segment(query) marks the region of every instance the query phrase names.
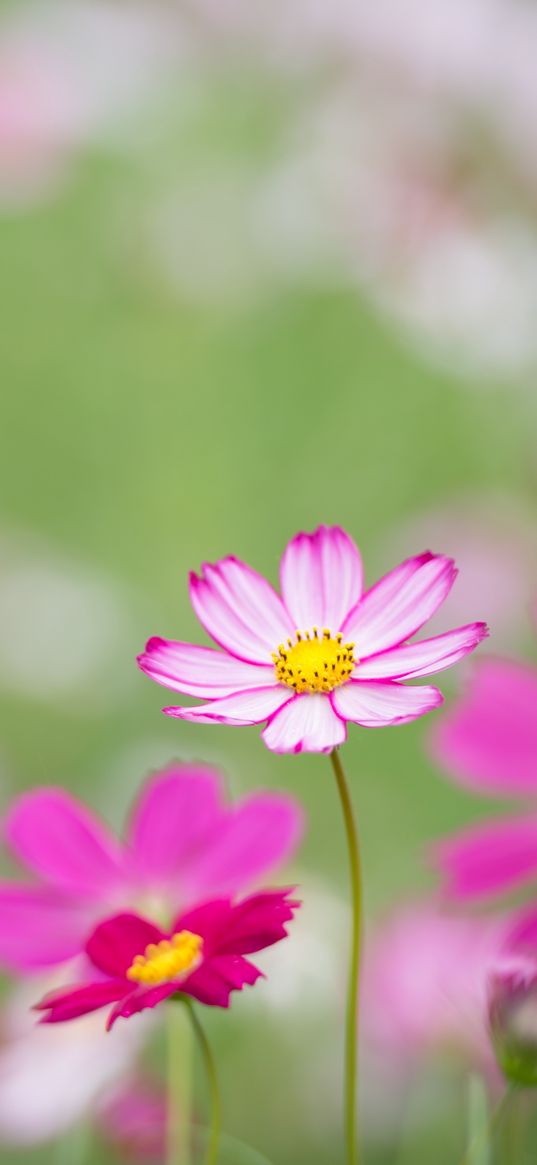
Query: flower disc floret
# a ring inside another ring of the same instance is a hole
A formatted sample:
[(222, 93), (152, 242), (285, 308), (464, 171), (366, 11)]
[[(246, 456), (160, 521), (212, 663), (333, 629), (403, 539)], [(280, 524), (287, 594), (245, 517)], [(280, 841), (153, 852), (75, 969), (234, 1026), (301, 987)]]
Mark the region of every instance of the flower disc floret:
[(136, 955), (125, 975), (129, 980), (145, 985), (157, 985), (172, 981), (192, 971), (201, 960), (203, 942), (202, 937), (187, 930), (172, 934), (171, 939), (163, 939), (157, 944), (151, 943), (146, 946), (144, 953)]
[(296, 643), (288, 638), (287, 645), (281, 644), (278, 649), (278, 654), (273, 653), (276, 676), (279, 682), (290, 687), (297, 693), (331, 692), (334, 688), (350, 680), (356, 662), (353, 653), (354, 643), (343, 643), (342, 633), (333, 636), (329, 629), (325, 628), (320, 636), (317, 627), (313, 627), (312, 631), (295, 631)]

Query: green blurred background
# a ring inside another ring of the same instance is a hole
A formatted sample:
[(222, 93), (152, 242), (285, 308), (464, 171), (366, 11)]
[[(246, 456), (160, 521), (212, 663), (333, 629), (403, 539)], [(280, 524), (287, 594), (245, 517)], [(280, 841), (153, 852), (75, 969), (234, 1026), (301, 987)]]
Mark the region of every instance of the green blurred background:
[[(263, 747), (258, 730), (195, 726), (166, 719), (159, 712), (168, 697), (136, 671), (135, 656), (150, 633), (205, 642), (188, 602), (187, 573), (202, 562), (233, 552), (275, 581), (283, 545), (298, 530), (336, 521), (350, 531), (362, 549), (369, 583), (404, 556), (420, 550), (424, 521), (434, 550), (458, 551), (435, 533), (435, 512), (464, 516), (478, 498), (477, 518), (465, 537), (480, 539), (485, 511), (501, 564), (518, 521), (531, 530), (535, 499), (535, 397), (529, 372), (460, 374), (456, 340), (448, 339), (441, 362), (397, 326), (364, 287), (334, 276), (338, 262), (269, 279), (249, 253), (241, 262), (241, 288), (206, 295), (184, 278), (177, 289), (156, 262), (146, 227), (153, 204), (197, 180), (200, 166), (263, 169), (279, 155), (282, 124), (309, 100), (305, 80), (219, 59), (218, 52), (185, 79), (173, 68), (149, 105), (137, 103), (124, 134), (76, 145), (61, 183), (42, 197), (6, 201), (0, 220), (0, 308), (3, 393), (0, 437), (2, 597), (0, 661), (2, 801), (38, 783), (57, 783), (84, 797), (118, 827), (144, 775), (172, 757), (207, 759), (223, 766), (232, 794), (260, 786), (291, 789), (307, 808), (308, 832), (294, 869), (304, 895), (322, 890), (327, 911), (347, 893), (339, 811), (326, 757), (277, 757)], [(206, 1016), (222, 1067), (226, 1129), (282, 1165), (323, 1165), (340, 1160), (337, 1074), (344, 966), (306, 1014), (297, 1006), (238, 999), (229, 1015)], [(346, 752), (362, 833), (368, 919), (435, 883), (423, 857), (425, 842), (483, 813), (481, 802), (441, 779), (423, 749), (429, 723), (379, 732), (351, 728)], [(398, 1161), (454, 1161), (461, 1149), (463, 1085), (453, 1087), (450, 1103), (413, 1131), (409, 1117)], [(1, 1161), (117, 1160), (98, 1139), (81, 1150), (77, 1130), (60, 1145), (2, 1150)], [(521, 609), (501, 640), (511, 651), (531, 654), (530, 620)], [(390, 1137), (371, 1140), (370, 1161), (395, 1161)], [(488, 615), (486, 586), (482, 606), (474, 594), (462, 622)], [(448, 697), (461, 680), (461, 673), (441, 680)], [(157, 1072), (162, 1055), (158, 1042), (153, 1053)]]

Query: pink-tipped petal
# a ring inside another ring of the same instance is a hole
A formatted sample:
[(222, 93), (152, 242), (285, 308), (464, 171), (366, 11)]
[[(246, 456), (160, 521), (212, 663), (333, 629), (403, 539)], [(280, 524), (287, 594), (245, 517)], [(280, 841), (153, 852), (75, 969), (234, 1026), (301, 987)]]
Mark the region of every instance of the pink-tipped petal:
[(291, 689), (278, 684), (269, 688), (253, 689), (194, 707), (169, 707), (164, 709), (165, 714), (188, 721), (202, 723), (216, 723), (245, 726), (262, 723), (283, 705), (292, 700)]
[(137, 955), (143, 955), (148, 944), (158, 942), (166, 937), (162, 931), (152, 923), (134, 913), (122, 913), (108, 919), (96, 927), (86, 944), (86, 952), (92, 963), (104, 974), (117, 978), (123, 977)]
[(508, 660), (486, 658), (475, 664), (467, 691), (438, 722), (431, 739), (431, 749), (436, 760), (453, 776), (462, 782), (485, 792), (509, 794), (518, 793), (535, 793), (537, 789), (537, 669)]
[(367, 592), (345, 621), (342, 628), (343, 638), (355, 642), (355, 658), (363, 659), (402, 643), (414, 635), (433, 615), (449, 594), (457, 573), (452, 560), (443, 556), (426, 554), (407, 560), (383, 578)]
[(97, 818), (75, 799), (61, 789), (50, 788), (24, 794), (15, 800), (4, 821), (4, 837), (17, 856), (28, 868), (54, 886), (83, 896), (101, 898), (121, 882), (121, 854), (119, 845)]
[(184, 866), (182, 882), (190, 898), (202, 898), (218, 893), (231, 896), (245, 889), (260, 878), (265, 877), (288, 858), (296, 848), (302, 835), (304, 822), (301, 808), (296, 800), (283, 794), (261, 792), (252, 795), (234, 808), (229, 810), (205, 845), (199, 848), (198, 853), (192, 852), (188, 863)]
[(182, 985), (182, 990), (203, 1004), (225, 1008), (229, 1007), (231, 993), (236, 990), (241, 990), (244, 985), (253, 985), (262, 974), (246, 960), (236, 956), (221, 956), (206, 960)]
[(344, 620), (361, 597), (363, 577), (361, 558), (355, 543), (341, 527), (320, 526), (313, 534), (300, 533), (289, 542), (283, 554), (280, 572), (282, 596), (296, 629), (305, 630), (316, 626), (322, 628), (327, 627), (334, 633), (339, 630)]
[(0, 888), (0, 962), (16, 971), (22, 971), (63, 962), (77, 955), (83, 947), (88, 930), (93, 924), (92, 913), (78, 903), (66, 899), (47, 887), (24, 886), (5, 882)]
[(224, 953), (246, 955), (273, 945), (287, 937), (286, 924), (293, 919), (294, 914), (300, 905), (299, 901), (290, 897), (291, 891), (286, 888), (272, 891), (264, 891), (249, 897), (233, 906), (225, 931), (218, 943), (218, 953)]
[(477, 899), (512, 889), (537, 876), (537, 816), (535, 815), (488, 823), (470, 828), (435, 845), (432, 852), (435, 863), (443, 875), (448, 893), (458, 899)]
[(262, 734), (263, 739), (268, 748), (278, 753), (323, 752), (329, 752), (335, 747), (343, 743), (346, 738), (346, 730), (343, 722), (334, 711), (328, 696), (318, 694), (296, 696), (282, 708), (272, 716)]
[(201, 576), (191, 575), (190, 596), (196, 615), (213, 640), (237, 658), (248, 662), (266, 664), (270, 663), (272, 653), (293, 631), (292, 622), (281, 600), (268, 581), (247, 565), (232, 556), (213, 564), (204, 564)]
[(389, 649), (379, 654), (367, 658), (356, 667), (355, 678), (364, 679), (408, 679), (429, 675), (451, 667), (475, 649), (489, 633), (485, 623), (473, 623), (427, 640)]
[(63, 1022), (77, 1018), (95, 1011), (121, 998), (128, 988), (124, 981), (109, 980), (93, 983), (76, 985), (53, 992), (46, 996), (35, 1006), (34, 1010), (45, 1012), (40, 1022), (47, 1024)]
[(413, 687), (394, 682), (351, 681), (334, 690), (332, 697), (334, 706), (339, 716), (365, 727), (380, 727), (405, 724), (433, 710), (443, 702), (442, 694), (435, 687), (422, 685)]
[(128, 1018), (144, 1010), (153, 1008), (179, 991), (183, 991), (183, 985), (179, 981), (163, 983), (155, 987), (137, 989), (122, 997), (109, 1014), (105, 1030), (110, 1031), (119, 1018)]
[(140, 669), (153, 680), (175, 691), (203, 699), (220, 698), (241, 690), (274, 683), (274, 669), (271, 663), (264, 665), (246, 663), (225, 652), (205, 647), (153, 637), (149, 640), (143, 653), (136, 658)]
[(226, 820), (221, 793), (222, 779), (217, 770), (202, 765), (175, 765), (157, 774), (147, 782), (135, 806), (127, 836), (127, 846), (133, 878), (143, 882), (150, 881), (154, 886), (174, 884), (196, 856), (206, 840), (219, 833)]

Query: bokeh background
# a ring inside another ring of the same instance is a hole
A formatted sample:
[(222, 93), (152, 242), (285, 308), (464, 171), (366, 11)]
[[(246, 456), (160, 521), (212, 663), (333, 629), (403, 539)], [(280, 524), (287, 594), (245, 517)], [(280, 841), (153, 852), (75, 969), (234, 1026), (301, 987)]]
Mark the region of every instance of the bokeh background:
[[(295, 945), (272, 959), (272, 982), (206, 1022), (223, 1067), (226, 1129), (281, 1165), (325, 1165), (339, 1159), (340, 1020), (343, 1008), (346, 873), (338, 808), (326, 758), (271, 756), (253, 729), (197, 727), (160, 716), (167, 696), (137, 672), (134, 657), (150, 634), (202, 639), (187, 598), (187, 572), (205, 561), (233, 552), (276, 581), (279, 556), (288, 537), (321, 521), (342, 523), (362, 546), (368, 582), (406, 556), (428, 547), (456, 555), (462, 574), (437, 628), (486, 617), (494, 634), (489, 648), (532, 658), (531, 607), (537, 591), (535, 372), (537, 361), (537, 8), (528, 0), (384, 0), (378, 3), (241, 0), (31, 0), (0, 4), (0, 342), (2, 358), (0, 577), (1, 802), (37, 783), (62, 783), (119, 825), (143, 776), (171, 758), (204, 758), (224, 767), (232, 794), (260, 786), (291, 788), (308, 809), (308, 835), (292, 870), (307, 900)], [(368, 926), (403, 899), (435, 886), (424, 852), (428, 841), (484, 813), (480, 801), (442, 778), (427, 755), (428, 722), (382, 732), (351, 730), (346, 751), (363, 838)], [(365, 1061), (364, 1104), (370, 1162), (455, 1161), (460, 1154), (465, 1101), (462, 1077), (434, 1089), (425, 1065), (413, 1100), (401, 1105), (396, 1082)], [(40, 1077), (33, 1075), (19, 1121), (0, 1098), (0, 1161), (46, 1163), (123, 1160), (91, 1112), (60, 1137), (31, 1118)], [(448, 699), (463, 681), (464, 668), (440, 680)], [(156, 1079), (163, 1059), (157, 1032), (151, 1050)]]

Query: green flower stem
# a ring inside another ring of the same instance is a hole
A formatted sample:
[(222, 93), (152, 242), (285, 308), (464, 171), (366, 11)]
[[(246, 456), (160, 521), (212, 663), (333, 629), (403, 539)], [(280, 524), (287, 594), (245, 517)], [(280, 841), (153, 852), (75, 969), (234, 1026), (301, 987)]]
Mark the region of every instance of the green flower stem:
[[(499, 1131), (504, 1119), (506, 1111), (516, 1092), (516, 1086), (509, 1085), (487, 1121), (480, 1120), (480, 1129), (474, 1128), (471, 1120), (469, 1127), (469, 1143), (460, 1165), (480, 1165), (484, 1161), (490, 1160), (492, 1155), (494, 1138)], [(510, 1165), (518, 1165), (514, 1158)]]
[(348, 783), (342, 766), (339, 751), (335, 748), (330, 755), (341, 803), (347, 840), (350, 868), (352, 924), (345, 1033), (345, 1129), (347, 1165), (359, 1165), (359, 1150), (357, 1130), (358, 1048), (359, 1022), (359, 995), (362, 917), (362, 891), (358, 834)]
[(168, 1058), (167, 1093), (166, 1165), (190, 1165), (190, 1139), (192, 1096), (191, 1064), (192, 1050), (191, 1030), (181, 1007), (173, 1002), (168, 1007)]
[(221, 1103), (217, 1072), (215, 1062), (207, 1037), (194, 1007), (188, 999), (186, 1004), (197, 1041), (203, 1059), (209, 1085), (210, 1099), (210, 1133), (205, 1161), (205, 1165), (217, 1165), (218, 1161), (221, 1127)]

